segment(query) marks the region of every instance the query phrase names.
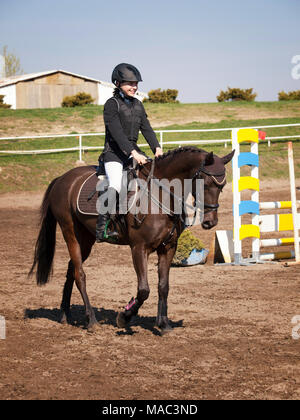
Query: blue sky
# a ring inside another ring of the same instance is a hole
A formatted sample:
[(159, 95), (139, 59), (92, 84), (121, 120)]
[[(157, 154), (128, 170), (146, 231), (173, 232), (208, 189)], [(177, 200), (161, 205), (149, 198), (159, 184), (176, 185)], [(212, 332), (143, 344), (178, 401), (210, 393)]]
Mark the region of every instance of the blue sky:
[(143, 81), (138, 88), (143, 91), (159, 88), (173, 88), (179, 90), (179, 100), (183, 102), (215, 102), (219, 91), (228, 87), (254, 88), (258, 95), (257, 100), (277, 100), (277, 93), (281, 90), (287, 91), (300, 89), (300, 79), (296, 80), (291, 76), (293, 56), (300, 55), (300, 0), (184, 0), (121, 1), (95, 0), (0, 0), (0, 48), (6, 44), (10, 51), (19, 57), (25, 73), (62, 69), (110, 82), (112, 67), (121, 62), (128, 62), (137, 66), (142, 73)]

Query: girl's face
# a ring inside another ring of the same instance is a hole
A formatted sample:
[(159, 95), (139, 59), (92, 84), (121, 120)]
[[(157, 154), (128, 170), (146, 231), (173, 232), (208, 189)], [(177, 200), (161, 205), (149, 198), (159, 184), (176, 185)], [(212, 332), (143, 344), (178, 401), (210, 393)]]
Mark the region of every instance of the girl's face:
[(138, 88), (138, 82), (135, 82), (125, 81), (120, 84), (120, 87), (126, 96), (133, 97), (135, 94)]

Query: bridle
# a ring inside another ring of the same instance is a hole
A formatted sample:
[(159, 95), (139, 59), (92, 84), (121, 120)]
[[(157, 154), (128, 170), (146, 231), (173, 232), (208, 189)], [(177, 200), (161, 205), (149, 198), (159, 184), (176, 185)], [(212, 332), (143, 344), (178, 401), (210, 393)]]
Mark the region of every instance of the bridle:
[[(226, 176), (225, 171), (224, 171), (220, 173), (213, 173), (209, 171), (205, 168), (204, 164), (202, 162), (202, 164), (193, 177), (192, 180), (196, 179), (200, 179), (201, 173), (204, 173), (205, 175), (210, 176), (215, 184), (221, 189), (225, 184), (226, 180)], [(204, 209), (208, 209), (208, 212), (212, 211), (216, 211), (219, 207), (219, 203), (213, 204), (209, 204), (204, 202)], [(223, 177), (222, 181), (218, 181), (216, 177)], [(197, 197), (196, 199), (196, 204), (197, 202)]]

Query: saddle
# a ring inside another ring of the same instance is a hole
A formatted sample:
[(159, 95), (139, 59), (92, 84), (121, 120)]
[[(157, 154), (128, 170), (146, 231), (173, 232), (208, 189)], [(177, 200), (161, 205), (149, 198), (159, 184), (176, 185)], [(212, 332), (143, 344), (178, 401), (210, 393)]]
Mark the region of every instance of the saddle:
[[(80, 188), (77, 198), (77, 208), (79, 212), (85, 215), (98, 216), (97, 205), (97, 201), (100, 195), (105, 192), (108, 186), (108, 181), (105, 172), (104, 167), (98, 166), (100, 167), (95, 167), (95, 172), (90, 175), (83, 183)], [(124, 169), (124, 173), (122, 183), (122, 187), (127, 189), (129, 182), (133, 179), (137, 177), (135, 170), (131, 167), (129, 167)]]

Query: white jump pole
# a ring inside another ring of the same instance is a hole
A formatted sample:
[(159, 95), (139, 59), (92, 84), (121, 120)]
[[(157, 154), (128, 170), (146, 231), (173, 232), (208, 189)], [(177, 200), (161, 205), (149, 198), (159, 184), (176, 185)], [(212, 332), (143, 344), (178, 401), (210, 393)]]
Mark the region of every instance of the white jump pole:
[[(257, 261), (255, 262), (259, 262), (260, 248), (260, 239), (258, 238), (253, 238), (252, 241), (252, 257)], [(259, 179), (259, 168), (258, 166), (254, 166), (252, 167), (251, 168), (251, 176), (257, 179)], [(259, 203), (259, 191), (258, 191), (253, 190), (251, 196), (251, 200), (257, 203)], [(251, 151), (252, 153), (257, 155), (258, 157), (258, 142), (252, 142), (251, 145)], [(259, 215), (257, 214), (253, 214), (252, 217), (252, 225), (260, 227), (259, 226)]]
[(293, 218), (294, 236), (295, 258), (296, 263), (300, 262), (299, 238), (299, 230), (297, 214), (297, 203), (296, 196), (295, 179), (294, 164), (293, 153), (293, 149), (292, 142), (288, 142), (288, 158), (289, 166), (290, 188), (291, 193), (292, 211)]

